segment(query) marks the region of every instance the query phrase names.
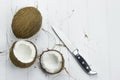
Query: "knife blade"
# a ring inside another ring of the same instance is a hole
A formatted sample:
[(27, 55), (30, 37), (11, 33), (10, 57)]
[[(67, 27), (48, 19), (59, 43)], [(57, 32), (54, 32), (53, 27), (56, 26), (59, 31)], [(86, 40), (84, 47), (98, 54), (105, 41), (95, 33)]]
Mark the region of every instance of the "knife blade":
[(79, 54), (79, 50), (75, 45), (71, 43), (69, 39), (67, 39), (65, 35), (58, 29), (52, 26), (51, 27), (51, 28), (55, 34), (59, 39), (65, 46), (68, 50), (71, 54), (72, 52), (72, 54), (76, 60), (80, 65), (85, 72), (90, 75), (96, 75), (97, 73), (97, 72), (92, 70), (84, 58)]

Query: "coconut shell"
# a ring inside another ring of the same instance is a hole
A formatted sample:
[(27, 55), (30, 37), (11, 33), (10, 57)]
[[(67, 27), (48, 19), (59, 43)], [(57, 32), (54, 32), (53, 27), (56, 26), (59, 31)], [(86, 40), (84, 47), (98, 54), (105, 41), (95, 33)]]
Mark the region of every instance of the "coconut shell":
[(42, 18), (41, 14), (37, 8), (31, 7), (27, 7), (20, 9), (14, 16), (12, 22), (12, 30), (14, 34), (17, 38), (30, 38), (31, 37), (39, 31), (41, 27), (42, 23)]
[[(35, 61), (37, 57), (37, 50), (35, 45), (31, 42), (34, 46), (36, 50), (36, 54), (34, 60), (32, 62), (28, 63), (24, 63), (18, 60), (15, 56), (13, 52), (14, 47), (17, 41), (16, 42), (15, 41), (10, 49), (10, 53), (9, 56), (12, 63), (16, 66), (22, 68), (26, 68), (31, 66)], [(29, 40), (28, 42), (30, 42)]]
[[(60, 72), (64, 69), (64, 58), (62, 54), (60, 54), (62, 53), (57, 50), (49, 49), (47, 50), (42, 52), (41, 56), (40, 54), (40, 60), (39, 58), (40, 64), (40, 66), (43, 71), (49, 74), (56, 74)], [(41, 57), (45, 52), (49, 52), (47, 51), (53, 51), (57, 52), (61, 55), (63, 63), (62, 62), (62, 66), (60, 70), (54, 73), (51, 73), (49, 72), (44, 69), (41, 63)]]

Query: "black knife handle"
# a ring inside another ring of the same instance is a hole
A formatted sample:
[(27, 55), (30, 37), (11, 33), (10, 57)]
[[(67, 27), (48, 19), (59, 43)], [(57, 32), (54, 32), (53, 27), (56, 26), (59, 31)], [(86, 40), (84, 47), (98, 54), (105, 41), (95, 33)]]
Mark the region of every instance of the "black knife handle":
[(88, 64), (83, 57), (79, 54), (79, 50), (77, 49), (72, 53), (76, 54), (74, 55), (78, 63), (80, 64), (84, 71), (86, 71), (88, 74), (91, 70), (91, 69)]

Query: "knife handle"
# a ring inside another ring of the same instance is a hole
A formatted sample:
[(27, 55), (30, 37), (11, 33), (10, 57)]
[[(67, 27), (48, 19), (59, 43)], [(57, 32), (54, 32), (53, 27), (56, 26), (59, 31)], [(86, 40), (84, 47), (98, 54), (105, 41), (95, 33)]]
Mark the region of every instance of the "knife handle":
[(91, 69), (88, 64), (83, 57), (79, 54), (79, 50), (77, 49), (72, 53), (76, 54), (74, 55), (78, 63), (80, 64), (84, 71), (86, 71), (88, 74), (91, 70)]

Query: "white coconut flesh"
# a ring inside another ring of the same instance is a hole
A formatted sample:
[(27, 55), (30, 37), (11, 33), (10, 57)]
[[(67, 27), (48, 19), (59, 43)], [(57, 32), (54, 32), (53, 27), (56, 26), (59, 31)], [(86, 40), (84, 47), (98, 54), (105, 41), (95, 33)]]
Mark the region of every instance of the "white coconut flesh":
[(17, 41), (14, 46), (13, 52), (15, 56), (20, 62), (25, 63), (29, 63), (33, 61), (35, 57), (36, 53), (36, 50), (34, 46), (31, 42), (20, 40), (22, 41)]
[(46, 51), (48, 52), (44, 52), (41, 56), (41, 62), (42, 68), (46, 70), (48, 73), (56, 73), (62, 69), (60, 68), (64, 67), (62, 66), (63, 62), (62, 55), (59, 53), (55, 51)]

